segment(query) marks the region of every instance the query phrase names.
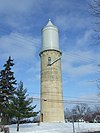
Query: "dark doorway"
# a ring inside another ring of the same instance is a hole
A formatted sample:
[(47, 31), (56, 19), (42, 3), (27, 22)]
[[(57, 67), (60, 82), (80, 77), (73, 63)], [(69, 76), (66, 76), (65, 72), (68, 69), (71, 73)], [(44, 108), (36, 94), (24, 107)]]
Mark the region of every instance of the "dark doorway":
[(41, 115), (41, 122), (43, 122), (43, 112)]

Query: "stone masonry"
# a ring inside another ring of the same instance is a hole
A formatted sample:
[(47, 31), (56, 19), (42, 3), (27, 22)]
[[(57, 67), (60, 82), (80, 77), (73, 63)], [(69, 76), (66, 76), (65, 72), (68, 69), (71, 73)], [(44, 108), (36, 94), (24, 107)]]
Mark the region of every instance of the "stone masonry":
[(61, 66), (61, 59), (58, 60), (51, 65), (48, 65), (48, 58), (51, 58), (51, 62), (60, 57), (61, 56), (61, 52), (56, 50), (46, 50), (40, 53), (41, 61), (41, 122), (64, 122), (64, 111), (63, 102), (62, 87), (62, 83)]

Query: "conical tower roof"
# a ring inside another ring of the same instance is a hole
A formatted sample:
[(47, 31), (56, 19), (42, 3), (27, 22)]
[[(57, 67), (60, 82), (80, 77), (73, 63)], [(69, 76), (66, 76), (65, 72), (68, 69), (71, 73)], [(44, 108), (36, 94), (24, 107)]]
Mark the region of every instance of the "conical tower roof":
[(51, 19), (49, 19), (47, 24), (46, 27), (45, 25), (43, 29), (51, 27), (57, 29), (58, 31), (58, 28), (52, 23)]

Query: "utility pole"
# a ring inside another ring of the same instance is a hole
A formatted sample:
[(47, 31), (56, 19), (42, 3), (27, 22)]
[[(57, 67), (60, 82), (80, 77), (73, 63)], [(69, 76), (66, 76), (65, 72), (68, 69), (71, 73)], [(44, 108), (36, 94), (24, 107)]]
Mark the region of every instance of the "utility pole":
[(73, 133), (75, 133), (75, 130), (74, 119), (72, 118), (73, 129)]

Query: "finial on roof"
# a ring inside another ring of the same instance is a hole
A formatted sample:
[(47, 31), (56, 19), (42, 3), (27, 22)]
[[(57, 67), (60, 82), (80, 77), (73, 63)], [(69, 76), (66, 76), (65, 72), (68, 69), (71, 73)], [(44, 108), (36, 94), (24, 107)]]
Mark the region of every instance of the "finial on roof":
[(51, 21), (51, 19), (49, 19), (48, 24), (45, 26), (54, 26)]

